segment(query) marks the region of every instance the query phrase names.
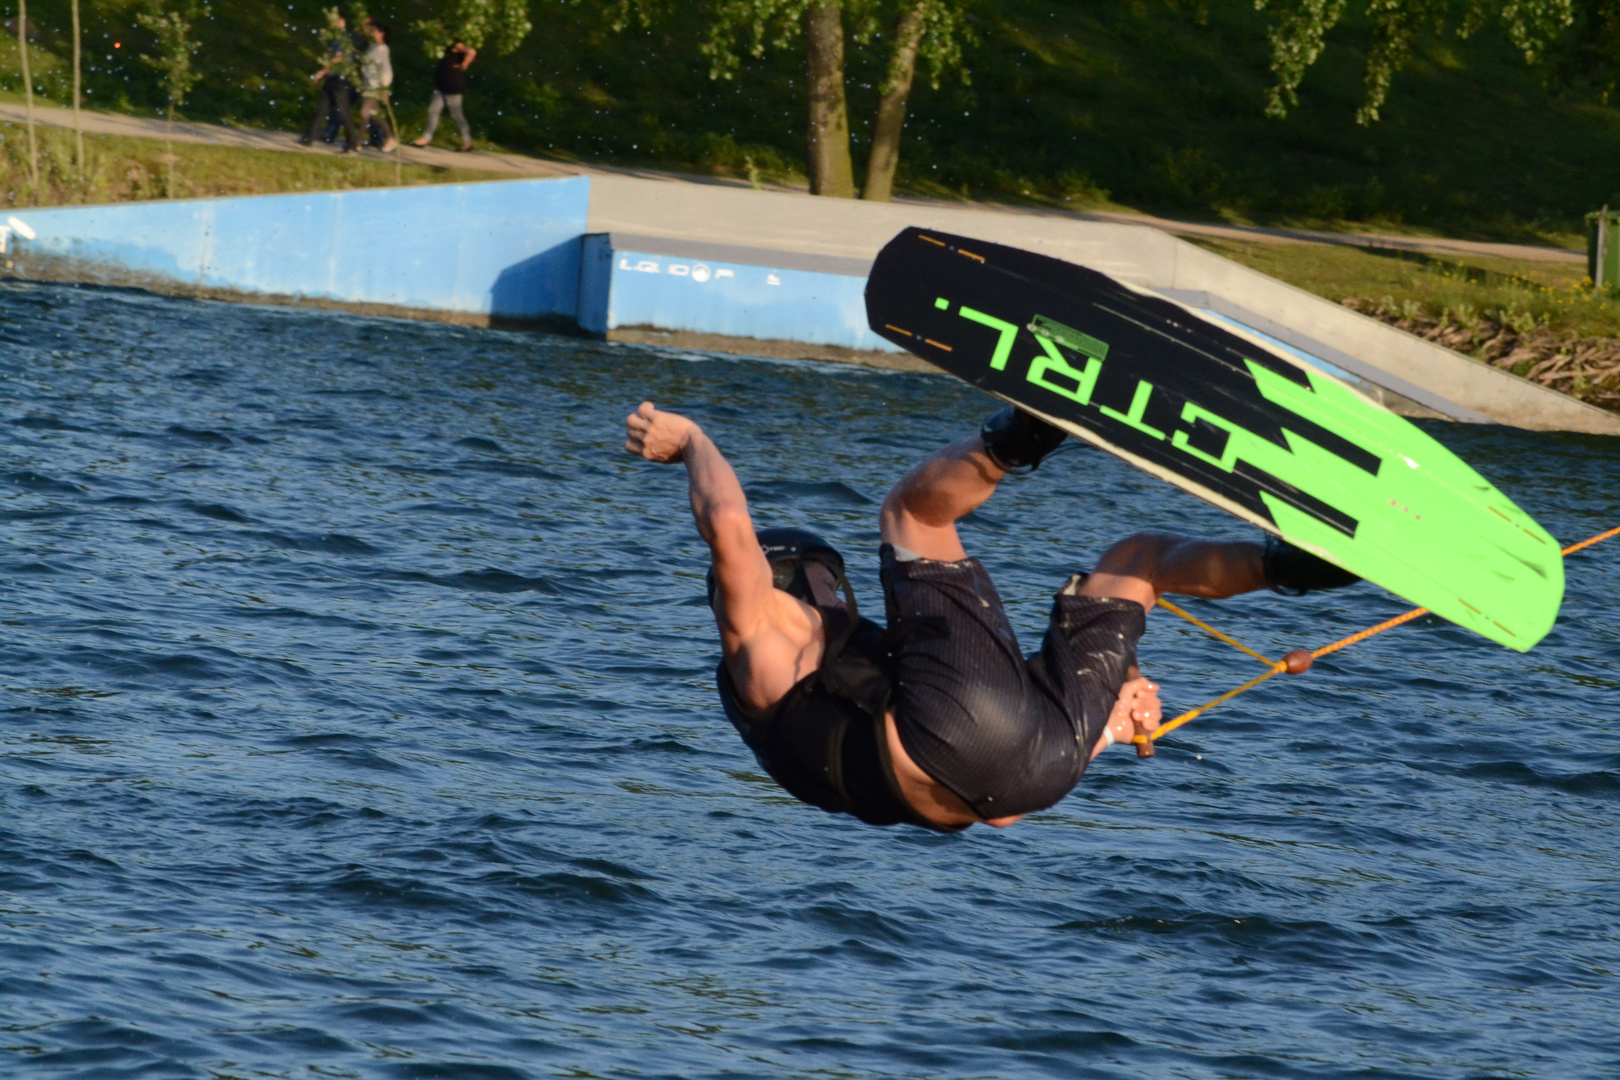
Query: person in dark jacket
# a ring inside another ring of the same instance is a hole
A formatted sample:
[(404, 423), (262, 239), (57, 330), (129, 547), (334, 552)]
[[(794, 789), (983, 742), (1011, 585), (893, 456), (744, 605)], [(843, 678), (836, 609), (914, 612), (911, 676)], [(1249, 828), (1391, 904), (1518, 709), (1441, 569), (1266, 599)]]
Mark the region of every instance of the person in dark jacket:
[(435, 70), (433, 94), (430, 103), (426, 127), (422, 136), (412, 142), (414, 146), (423, 147), (429, 145), (436, 131), (443, 111), (447, 108), (458, 129), (461, 140), (459, 151), (464, 153), (473, 149), (471, 132), (463, 110), (463, 100), (466, 88), (466, 73), (478, 52), (459, 40), (447, 47)]
[(963, 549), (955, 523), (988, 500), (1008, 471), (1032, 468), (1064, 439), (1064, 432), (1008, 405), (986, 421), (979, 433), (957, 441), (918, 464), (888, 493), (879, 516), (886, 628), (859, 616), (840, 555), (818, 536), (802, 529), (755, 530), (738, 477), (695, 422), (647, 402), (627, 418), (626, 450), (649, 461), (685, 464), (696, 525), (713, 554), (709, 593), (723, 648), (717, 676), (723, 708), (768, 774), (801, 801), (875, 825), (906, 823), (952, 832), (980, 822), (1002, 828), (1059, 801), (1078, 783), (1090, 759), (1109, 746), (1155, 730), (1162, 716), (1157, 686), (1140, 676), (1135, 655), (1147, 614), (1166, 591), (1217, 599), (1269, 587), (1297, 592), (1350, 584), (1354, 577), (1286, 544), (1222, 543), (1143, 532), (1110, 546), (1090, 574), (1075, 574), (1058, 590), (1041, 650), (1024, 657), (987, 571)]
[(306, 132), (298, 141), (303, 145), (309, 145), (321, 134), (329, 115), (335, 113), (340, 120), (346, 139), (345, 151), (357, 151), (362, 143), (351, 110), (351, 106), (359, 73), (356, 51), (348, 33), (345, 18), (333, 12), (322, 42), (326, 61), (325, 66), (312, 76), (312, 81), (320, 83), (320, 96), (316, 113)]

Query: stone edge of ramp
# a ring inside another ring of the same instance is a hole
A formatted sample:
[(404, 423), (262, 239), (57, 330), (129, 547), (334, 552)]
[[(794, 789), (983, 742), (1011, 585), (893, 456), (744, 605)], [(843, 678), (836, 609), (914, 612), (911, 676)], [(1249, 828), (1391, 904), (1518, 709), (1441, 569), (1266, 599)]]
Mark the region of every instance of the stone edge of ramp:
[(1257, 314), (1273, 331), (1282, 328), (1355, 362), (1354, 375), (1422, 406), (1425, 412), (1473, 422), (1488, 421), (1528, 429), (1620, 435), (1620, 417), (1439, 346), (1231, 261), (1149, 226), (1078, 220), (1067, 215), (901, 202), (883, 204), (618, 176), (593, 176), (589, 230), (659, 237), (671, 243), (721, 244), (814, 256), (870, 261), (890, 236), (913, 224), (1025, 248), (1095, 268), (1127, 282), (1173, 294), (1208, 294), (1215, 306)]

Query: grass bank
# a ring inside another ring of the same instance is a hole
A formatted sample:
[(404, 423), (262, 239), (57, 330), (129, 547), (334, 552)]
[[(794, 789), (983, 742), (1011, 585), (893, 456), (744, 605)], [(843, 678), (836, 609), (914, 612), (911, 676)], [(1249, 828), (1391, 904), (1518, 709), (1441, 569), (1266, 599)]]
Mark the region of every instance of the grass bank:
[[(82, 177), (76, 165), (73, 131), (36, 126), (41, 177), (36, 187), (31, 176), (26, 130), (23, 125), (0, 124), (0, 206), (13, 207), (118, 202), (166, 198), (167, 192), (166, 148), (163, 140), (85, 134), (86, 166)], [(397, 175), (394, 161), (366, 154), (338, 156), (174, 143), (174, 197), (183, 198), (342, 190), (362, 188), (511, 178), (507, 175), (404, 164)]]
[[(1269, 76), (1264, 15), (1248, 0), (972, 0), (970, 21), (979, 41), (966, 55), (972, 79), (917, 86), (902, 148), (900, 189), (935, 196), (1073, 206), (1112, 205), (1211, 220), (1441, 232), (1454, 236), (1572, 243), (1586, 211), (1620, 200), (1612, 153), (1620, 141), (1620, 110), (1602, 101), (1552, 93), (1498, 30), (1420, 43), (1410, 68), (1397, 76), (1382, 122), (1366, 129), (1353, 124), (1371, 33), (1361, 17), (1349, 17), (1301, 88), (1301, 105), (1284, 121), (1262, 116)], [(789, 179), (800, 174), (805, 140), (803, 57), (790, 50), (747, 61), (734, 81), (712, 81), (699, 47), (705, 32), (700, 5), (672, 5), (675, 14), (645, 30), (612, 31), (605, 0), (531, 0), (534, 33), (509, 57), (486, 52), (472, 68), (467, 108), (478, 138), (512, 149), (575, 159)], [(328, 0), (235, 0), (212, 5), (195, 61), (203, 79), (185, 107), (190, 118), (295, 130), (313, 107), (314, 34)], [(163, 101), (156, 74), (136, 59), (155, 45), (133, 20), (141, 0), (100, 0), (85, 11), (87, 105), (156, 116)], [(430, 92), (432, 62), (409, 28), (423, 13), (421, 0), (369, 0), (372, 13), (394, 25), (395, 105), (407, 133), (421, 123)], [(68, 0), (32, 0), (29, 10), (40, 30), (34, 61), (38, 86), (55, 101), (67, 100)], [(882, 48), (848, 43), (848, 84), (857, 168), (865, 157), (882, 71)], [(20, 90), (14, 50), (0, 49), (0, 90)]]
[(1482, 257), (1452, 258), (1383, 249), (1199, 239), (1200, 246), (1427, 339), (1596, 405), (1620, 411), (1620, 302), (1590, 288), (1582, 264)]

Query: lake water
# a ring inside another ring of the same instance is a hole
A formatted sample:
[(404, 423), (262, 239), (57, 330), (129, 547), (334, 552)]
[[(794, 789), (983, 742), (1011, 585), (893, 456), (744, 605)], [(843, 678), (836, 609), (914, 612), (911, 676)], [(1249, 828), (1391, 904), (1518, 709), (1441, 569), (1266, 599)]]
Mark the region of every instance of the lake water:
[[(1008, 831), (877, 830), (795, 804), (766, 780), (719, 711), (711, 677), (717, 649), (681, 473), (622, 453), (622, 417), (644, 397), (692, 413), (736, 461), (760, 521), (819, 526), (848, 552), (858, 593), (876, 607), (875, 514), (886, 487), (914, 460), (976, 424), (990, 402), (947, 378), (758, 361), (304, 311), (179, 301), (129, 291), (0, 285), (0, 523), (0, 1075), (27, 1077), (1517, 1077), (1620, 1076), (1620, 540), (1569, 558), (1566, 606), (1552, 635), (1525, 657), (1428, 618), (1269, 684), (1168, 737), (1152, 761), (1111, 750), (1064, 803)], [(1005, 488), (963, 531), (1006, 595), (1016, 628), (1034, 642), (1054, 587), (1118, 536), (1148, 526), (1244, 538), (1253, 530), (1100, 453), (1077, 447)], [(1439, 425), (1431, 429), (1567, 543), (1620, 522), (1620, 440)], [(1298, 601), (1267, 595), (1189, 607), (1269, 654), (1325, 643), (1407, 606), (1364, 585)], [(1167, 615), (1154, 614), (1141, 657), (1176, 712), (1255, 674), (1254, 662)]]

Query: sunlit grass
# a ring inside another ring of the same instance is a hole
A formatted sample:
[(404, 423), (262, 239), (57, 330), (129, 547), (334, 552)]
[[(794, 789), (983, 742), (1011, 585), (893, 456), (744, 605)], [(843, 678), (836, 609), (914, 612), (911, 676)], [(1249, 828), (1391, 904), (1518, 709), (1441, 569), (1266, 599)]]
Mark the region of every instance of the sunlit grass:
[(1620, 300), (1591, 288), (1584, 262), (1494, 258), (1487, 256), (1434, 256), (1401, 251), (1330, 245), (1256, 242), (1198, 238), (1192, 241), (1214, 252), (1338, 303), (1351, 298), (1409, 318), (1447, 316), (1463, 326), (1486, 317), (1524, 334), (1542, 325), (1563, 335), (1578, 337), (1620, 337)]
[(1383, 249), (1199, 239), (1200, 246), (1469, 356), (1603, 408), (1620, 409), (1620, 299), (1591, 287), (1582, 262), (1433, 256)]
[[(81, 177), (75, 161), (74, 134), (69, 130), (36, 126), (41, 181), (36, 187), (32, 181), (26, 132), (23, 124), (0, 124), (0, 206), (15, 207), (134, 201), (165, 198), (165, 145), (163, 140), (86, 134), (86, 169)], [(206, 197), (339, 190), (396, 185), (396, 164), (382, 156), (331, 155), (174, 143), (176, 197)], [(502, 174), (405, 164), (398, 172), (399, 182), (409, 185), (510, 178)]]
[[(1263, 116), (1270, 71), (1264, 12), (1253, 1), (975, 0), (970, 6), (978, 43), (965, 54), (971, 80), (948, 74), (935, 89), (924, 74), (913, 91), (901, 152), (898, 189), (912, 194), (1069, 207), (1118, 206), (1202, 220), (1449, 235), (1567, 245), (1578, 242), (1584, 214), (1607, 201), (1620, 206), (1620, 178), (1611, 161), (1620, 121), (1616, 105), (1547, 92), (1545, 66), (1533, 69), (1500, 33), (1423, 40), (1396, 81), (1379, 124), (1355, 125), (1372, 35), (1362, 5), (1354, 5), (1300, 88), (1300, 105), (1283, 121)], [(803, 51), (796, 41), (743, 64), (732, 80), (709, 78), (705, 5), (658, 4), (668, 15), (614, 32), (609, 3), (553, 3), (533, 6), (535, 29), (513, 53), (480, 55), (465, 105), (477, 139), (525, 153), (800, 184), (803, 180), (806, 134)], [(288, 131), (307, 123), (315, 104), (315, 35), (330, 0), (237, 0), (213, 5), (198, 27), (202, 81), (183, 106), (188, 118)], [(132, 24), (138, 0), (83, 4), (87, 105), (151, 117), (164, 101), (157, 75), (137, 58), (152, 45)], [(394, 107), (405, 130), (421, 130), (435, 64), (411, 26), (423, 16), (423, 0), (369, 0), (370, 13), (394, 26)], [(864, 166), (887, 60), (882, 33), (868, 45), (851, 38), (846, 47), (849, 117), (857, 181)], [(29, 0), (40, 37), (32, 54), (35, 83), (57, 104), (70, 95), (67, 0)], [(14, 50), (0, 49), (0, 93), (20, 91)]]

